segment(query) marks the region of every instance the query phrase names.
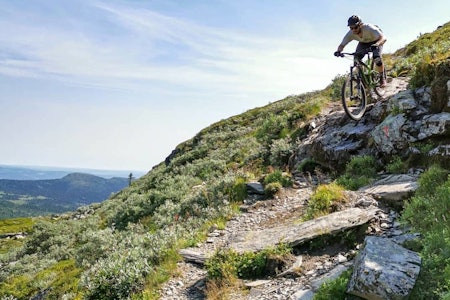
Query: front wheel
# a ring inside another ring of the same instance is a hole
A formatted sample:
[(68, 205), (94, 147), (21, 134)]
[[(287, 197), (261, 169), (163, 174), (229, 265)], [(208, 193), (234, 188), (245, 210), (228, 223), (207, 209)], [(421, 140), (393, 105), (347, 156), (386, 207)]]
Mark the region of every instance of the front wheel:
[(366, 94), (365, 89), (360, 79), (353, 76), (349, 76), (343, 84), (341, 93), (342, 103), (345, 111), (350, 118), (356, 121), (360, 120), (364, 114), (366, 110)]

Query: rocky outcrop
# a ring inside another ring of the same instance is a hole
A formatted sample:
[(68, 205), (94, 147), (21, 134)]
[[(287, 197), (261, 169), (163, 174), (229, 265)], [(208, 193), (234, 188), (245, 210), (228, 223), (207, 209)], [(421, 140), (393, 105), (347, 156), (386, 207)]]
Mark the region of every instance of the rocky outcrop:
[[(369, 154), (388, 161), (394, 154), (404, 159), (416, 159), (419, 155), (423, 160), (433, 159), (442, 164), (450, 164), (450, 157), (449, 153), (450, 143), (446, 144), (450, 137), (450, 113), (443, 111), (435, 113), (430, 110), (432, 103), (432, 89), (425, 87), (414, 90), (407, 89), (407, 79), (396, 78), (391, 83), (385, 100), (370, 104), (366, 113), (360, 121), (353, 121), (340, 111), (340, 107), (335, 107), (328, 111), (324, 111), (322, 115), (311, 121), (316, 125), (307, 136), (299, 145), (291, 161), (292, 170), (306, 160), (311, 160), (332, 170), (342, 170), (350, 159), (356, 155)], [(439, 139), (440, 143), (431, 150), (425, 152), (416, 148), (416, 143), (425, 142), (432, 144), (434, 139)], [(446, 88), (446, 93), (450, 94)]]
[(417, 253), (406, 249), (387, 238), (370, 236), (365, 239), (363, 248), (357, 256), (354, 263), (354, 270), (348, 285), (347, 292), (365, 299), (375, 300), (392, 299), (407, 299), (414, 285), (420, 270), (421, 259)]
[[(306, 160), (312, 160), (318, 164), (330, 169), (335, 170), (343, 169), (352, 156), (372, 153), (376, 148), (373, 147), (373, 137), (370, 135), (387, 114), (390, 108), (389, 101), (379, 101), (374, 104), (370, 104), (364, 117), (358, 122), (352, 120), (343, 113), (340, 103), (331, 106), (325, 110), (318, 117), (310, 122), (316, 124), (306, 138), (302, 140), (291, 159), (291, 163), (292, 169)], [(404, 78), (394, 78), (387, 89), (386, 93), (386, 97), (396, 95), (407, 90), (408, 79)]]

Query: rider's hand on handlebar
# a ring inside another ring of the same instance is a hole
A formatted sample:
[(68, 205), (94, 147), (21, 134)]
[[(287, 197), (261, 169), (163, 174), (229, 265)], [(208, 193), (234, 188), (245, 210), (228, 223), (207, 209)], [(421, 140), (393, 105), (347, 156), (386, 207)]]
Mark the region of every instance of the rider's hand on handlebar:
[(376, 45), (371, 45), (370, 48), (372, 52), (377, 50), (380, 48)]
[(336, 51), (335, 53), (334, 51), (334, 56), (338, 57), (342, 56), (341, 52), (340, 51)]

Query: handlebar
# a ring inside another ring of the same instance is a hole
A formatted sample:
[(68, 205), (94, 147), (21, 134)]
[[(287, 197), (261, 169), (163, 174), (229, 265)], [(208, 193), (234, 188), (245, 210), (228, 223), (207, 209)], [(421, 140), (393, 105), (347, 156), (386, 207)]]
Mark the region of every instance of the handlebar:
[(354, 56), (358, 54), (362, 55), (363, 56), (364, 56), (369, 53), (373, 53), (373, 50), (369, 49), (368, 49), (364, 51), (355, 52), (351, 53), (345, 52), (340, 52), (339, 55), (335, 55), (335, 56), (340, 57), (350, 56)]

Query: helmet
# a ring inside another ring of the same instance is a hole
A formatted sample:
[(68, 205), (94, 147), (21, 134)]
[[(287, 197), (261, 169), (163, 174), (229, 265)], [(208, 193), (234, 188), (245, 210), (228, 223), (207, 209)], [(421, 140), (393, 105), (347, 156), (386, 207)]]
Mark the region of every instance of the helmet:
[(360, 17), (356, 15), (352, 15), (348, 20), (348, 26), (356, 26), (354, 25), (358, 26), (363, 23), (362, 22), (362, 21)]

